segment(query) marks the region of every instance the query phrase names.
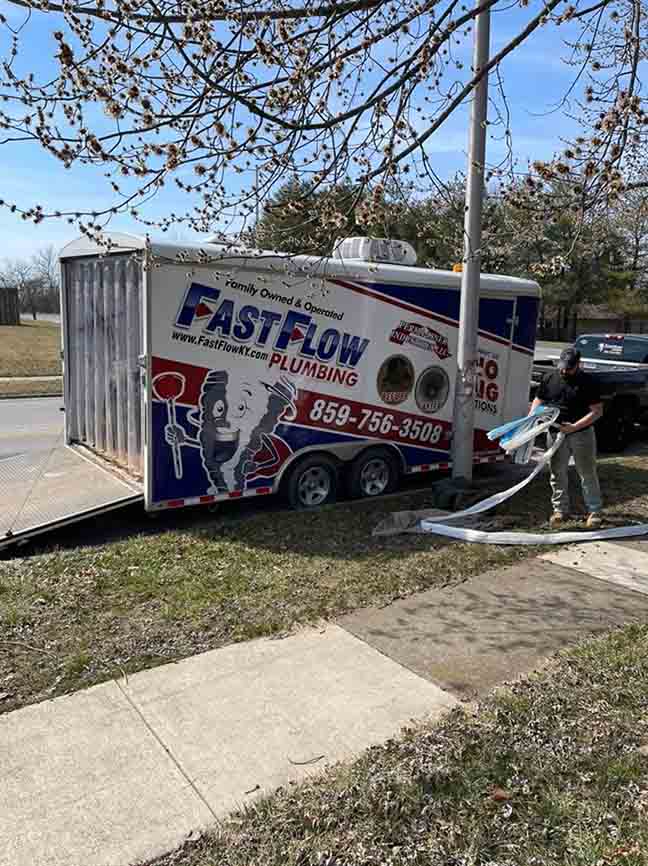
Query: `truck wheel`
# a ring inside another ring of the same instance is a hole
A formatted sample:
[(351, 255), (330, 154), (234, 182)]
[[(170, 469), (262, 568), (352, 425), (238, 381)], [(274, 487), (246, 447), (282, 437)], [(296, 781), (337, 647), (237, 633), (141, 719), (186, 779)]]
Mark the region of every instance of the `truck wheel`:
[(349, 492), (352, 498), (369, 498), (392, 492), (396, 487), (400, 479), (400, 469), (397, 459), (388, 451), (384, 449), (371, 449), (364, 452), (353, 461), (349, 469), (348, 484)]
[(285, 488), (288, 501), (292, 508), (298, 510), (306, 510), (334, 502), (336, 498), (337, 484), (337, 467), (333, 460), (324, 455), (313, 455), (302, 460), (291, 470)]
[(597, 443), (602, 452), (619, 452), (624, 450), (630, 442), (634, 434), (635, 412), (633, 404), (627, 401), (618, 401), (612, 403), (605, 411), (603, 417), (596, 426)]

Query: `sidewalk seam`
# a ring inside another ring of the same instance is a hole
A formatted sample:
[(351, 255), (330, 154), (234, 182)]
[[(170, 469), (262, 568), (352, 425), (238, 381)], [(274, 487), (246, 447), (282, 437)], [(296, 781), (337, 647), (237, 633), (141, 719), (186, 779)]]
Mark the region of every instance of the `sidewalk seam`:
[[(557, 561), (561, 553), (574, 552), (577, 547), (581, 548), (586, 545), (577, 543), (566, 546), (561, 550), (552, 551), (539, 555), (539, 559), (577, 573), (605, 584), (611, 588), (615, 587), (626, 592), (630, 592), (638, 596), (646, 597), (648, 591), (616, 581), (586, 569), (586, 562), (565, 564)], [(595, 544), (608, 545), (623, 550), (622, 539), (605, 541), (599, 541)], [(648, 561), (648, 549), (646, 552), (640, 551), (635, 551), (639, 557)]]
[(129, 704), (137, 714), (147, 729), (160, 745), (186, 781), (191, 789), (208, 810), (215, 822), (220, 822), (219, 817), (204, 796), (197, 787), (169, 748), (151, 724), (146, 718), (141, 710), (124, 689), (118, 680), (114, 680), (115, 684)]
[(335, 619), (333, 623), (352, 637), (364, 644), (373, 651), (378, 653), (392, 663), (400, 667), (424, 682), (429, 683), (437, 688), (443, 693), (449, 695), (462, 705), (467, 702), (453, 691), (444, 686), (432, 678), (425, 677), (402, 661), (392, 657), (386, 652), (380, 648), (373, 645), (364, 637), (355, 633)]

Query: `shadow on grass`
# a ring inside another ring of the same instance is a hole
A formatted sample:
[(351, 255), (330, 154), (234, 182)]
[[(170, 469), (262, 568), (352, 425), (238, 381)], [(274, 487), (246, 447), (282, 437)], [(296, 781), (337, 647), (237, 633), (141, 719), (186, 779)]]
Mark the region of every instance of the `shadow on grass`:
[[(64, 550), (125, 541), (136, 536), (155, 537), (171, 532), (213, 539), (228, 539), (259, 549), (347, 559), (355, 556), (366, 557), (378, 553), (398, 557), (406, 550), (445, 546), (454, 542), (439, 537), (406, 535), (374, 538), (371, 534), (374, 527), (390, 514), (397, 511), (430, 509), (435, 507), (434, 486), (447, 481), (447, 474), (436, 473), (428, 476), (422, 486), (421, 476), (408, 478), (399, 494), (370, 501), (342, 501), (336, 505), (308, 512), (294, 512), (277, 496), (223, 503), (211, 512), (202, 507), (146, 514), (141, 505), (131, 506), (35, 537), (22, 546), (10, 548), (4, 557), (37, 555), (52, 549)], [(626, 457), (608, 458), (600, 462), (599, 471), (605, 502), (607, 525), (614, 526), (648, 519), (648, 469), (644, 467), (645, 447)], [(545, 530), (551, 510), (548, 475), (545, 471), (524, 491), (483, 516), (489, 529)], [(476, 486), (471, 500), (476, 502), (497, 491), (505, 490), (521, 479), (527, 467), (484, 466), (475, 474)], [(585, 510), (574, 468), (569, 471), (574, 513), (584, 515)], [(625, 505), (632, 500), (631, 510)]]
[[(453, 657), (453, 643), (469, 654), (462, 669), (471, 666), (471, 653), (488, 662), (489, 654), (504, 653), (516, 660), (562, 646), (578, 631), (588, 632), (603, 624), (633, 619), (633, 611), (648, 614), (648, 598), (625, 605), (629, 592), (619, 588), (611, 602), (601, 597), (598, 603), (585, 584), (555, 594), (545, 587), (542, 561), (526, 562), (517, 570), (519, 586), (492, 586), (487, 600), (475, 582), (466, 584), (462, 596), (455, 589), (473, 575), (491, 580), (486, 571), (532, 558), (539, 548), (500, 547), (461, 543), (423, 534), (373, 538), (372, 529), (391, 512), (434, 507), (430, 487), (367, 503), (345, 503), (316, 512), (300, 513), (283, 510), (275, 498), (233, 504), (213, 516), (201, 510), (167, 512), (150, 522), (139, 508), (130, 508), (60, 530), (17, 550), (25, 559), (0, 568), (0, 631), (13, 645), (0, 654), (0, 676), (14, 676), (12, 693), (0, 712), (109, 678), (243, 640), (288, 632), (297, 625), (334, 619), (359, 608), (372, 608), (371, 614), (397, 602), (388, 629), (376, 624), (377, 632), (366, 638), (377, 647), (380, 639), (408, 647), (422, 657)], [(601, 475), (613, 517), (642, 512), (648, 518), (648, 473), (638, 456), (622, 461), (602, 460)], [(549, 487), (545, 475), (497, 512), (495, 521), (514, 521), (515, 528), (542, 527), (549, 513)], [(492, 470), (482, 474), (478, 498), (510, 486), (513, 475)], [(428, 590), (442, 590), (437, 606), (424, 610), (430, 596), (415, 596), (407, 610), (400, 611), (401, 599)], [(463, 673), (447, 674), (450, 687), (460, 691)], [(392, 646), (384, 651), (399, 658)], [(421, 628), (426, 615), (432, 624)]]
[(202, 536), (206, 538), (225, 537), (231, 540), (240, 540), (252, 545), (291, 547), (302, 553), (335, 553), (335, 540), (345, 526), (356, 533), (360, 529), (366, 541), (371, 541), (372, 528), (386, 515), (395, 510), (433, 507), (433, 487), (443, 476), (434, 475), (423, 488), (420, 480), (405, 482), (402, 493), (369, 502), (341, 501), (335, 505), (308, 512), (296, 512), (288, 508), (284, 500), (278, 495), (256, 499), (252, 498), (219, 504), (211, 509), (198, 506), (147, 514), (141, 505), (132, 505), (28, 539), (24, 544), (14, 546), (5, 551), (4, 558), (32, 556), (54, 550), (68, 550), (129, 540), (136, 536), (157, 537), (170, 532)]

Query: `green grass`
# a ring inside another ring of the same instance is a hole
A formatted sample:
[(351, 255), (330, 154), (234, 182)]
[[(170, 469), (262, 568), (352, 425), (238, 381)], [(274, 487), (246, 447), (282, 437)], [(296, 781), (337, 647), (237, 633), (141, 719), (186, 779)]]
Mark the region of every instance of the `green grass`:
[(24, 321), (20, 326), (0, 326), (0, 377), (10, 377), (59, 375), (61, 371), (60, 353), (61, 347), (60, 326), (55, 323), (43, 321)]
[[(392, 512), (432, 507), (431, 493), (420, 491), (368, 504), (354, 503), (310, 513), (225, 509), (220, 517), (201, 512), (172, 513), (151, 524), (136, 511), (99, 518), (99, 527), (117, 526), (122, 538), (91, 545), (91, 525), (76, 526), (68, 529), (68, 546), (19, 560), (0, 561), (0, 681), (11, 695), (1, 702), (2, 712), (110, 678), (238, 641), (283, 632), (361, 607), (389, 604), (392, 600), (431, 588), (452, 585), (495, 566), (508, 564), (533, 555), (538, 549), (461, 544), (433, 536), (404, 535), (373, 538), (372, 529)], [(601, 477), (611, 525), (648, 519), (648, 459), (638, 455), (601, 461)], [(547, 477), (540, 478), (485, 522), (492, 529), (546, 529), (550, 509)], [(509, 486), (510, 480), (499, 477), (494, 489)], [(487, 487), (476, 494), (479, 499), (491, 491)]]
[(132, 525), (132, 537), (85, 547), (55, 550), (22, 560), (0, 561), (0, 682), (9, 678), (11, 696), (0, 704), (1, 712), (109, 678), (238, 641), (286, 631), (368, 605), (385, 604), (398, 597), (433, 587), (455, 583), (492, 565), (515, 561), (531, 552), (453, 544), (437, 538), (407, 535), (382, 539), (372, 539), (372, 528), (393, 510), (431, 506), (430, 494), (422, 492), (367, 505), (347, 505), (302, 515), (291, 511), (255, 513), (244, 519), (192, 514), (166, 516), (163, 520), (180, 522), (180, 528), (159, 530), (149, 522)]
[(353, 764), (340, 765), (301, 785), (279, 791), (229, 818), (215, 831), (154, 862), (155, 866), (476, 866), (642, 866), (648, 864), (648, 686), (648, 626), (632, 626), (563, 653), (541, 673), (496, 693), (475, 709), (457, 708), (439, 725), (415, 725), (394, 740), (370, 749)]

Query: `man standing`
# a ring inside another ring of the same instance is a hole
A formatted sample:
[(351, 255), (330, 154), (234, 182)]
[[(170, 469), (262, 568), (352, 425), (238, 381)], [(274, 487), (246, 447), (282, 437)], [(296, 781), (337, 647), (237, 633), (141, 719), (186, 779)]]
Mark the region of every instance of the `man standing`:
[(551, 460), (552, 514), (551, 525), (557, 527), (569, 518), (568, 470), (570, 457), (573, 456), (577, 472), (580, 478), (587, 514), (587, 526), (592, 529), (600, 528), (602, 502), (596, 464), (596, 442), (594, 424), (602, 416), (602, 405), (599, 387), (595, 379), (580, 369), (581, 353), (571, 347), (561, 352), (557, 370), (549, 374), (543, 379), (532, 405), (532, 410), (542, 405), (554, 406), (560, 409), (558, 421), (561, 431), (566, 435), (563, 443)]

